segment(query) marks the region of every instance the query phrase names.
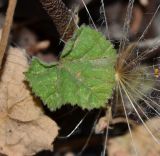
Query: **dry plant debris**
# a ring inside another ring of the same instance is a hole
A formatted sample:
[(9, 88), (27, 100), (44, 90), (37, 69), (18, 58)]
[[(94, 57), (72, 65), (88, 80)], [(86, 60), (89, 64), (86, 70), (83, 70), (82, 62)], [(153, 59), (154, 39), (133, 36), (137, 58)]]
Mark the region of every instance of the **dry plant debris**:
[[(111, 156), (134, 156), (136, 155), (135, 150), (137, 151), (137, 155), (142, 156), (158, 156), (160, 155), (160, 151), (159, 144), (155, 142), (155, 141), (145, 128), (144, 125), (140, 125), (142, 126), (137, 126), (133, 131), (132, 129), (133, 140), (133, 144), (131, 137), (129, 133), (123, 136), (118, 137), (110, 139), (109, 142), (108, 146), (107, 144), (108, 150), (108, 155)], [(145, 123), (150, 128), (157, 139), (159, 138), (159, 132), (160, 126), (159, 124), (160, 120), (159, 118), (156, 118), (152, 119)]]
[(0, 66), (1, 66), (3, 58), (7, 45), (10, 32), (13, 19), (13, 17), (15, 9), (17, 2), (17, 0), (9, 0), (8, 9), (7, 8), (7, 13), (5, 21), (2, 32), (2, 36), (0, 42)]
[(148, 0), (139, 0), (140, 2), (143, 6), (147, 6), (149, 2)]
[(53, 149), (52, 147), (52, 143), (58, 134), (58, 128), (57, 124), (44, 114), (43, 110), (40, 106), (39, 101), (32, 96), (30, 91), (25, 83), (25, 78), (24, 73), (28, 67), (28, 62), (27, 57), (25, 53), (22, 49), (14, 48), (10, 47), (8, 51), (7, 56), (3, 70), (1, 73), (0, 90), (1, 90), (0, 95), (0, 153), (2, 153), (11, 156), (15, 156), (32, 155), (42, 150), (49, 150)]
[(36, 54), (40, 53), (48, 48), (49, 48), (50, 44), (50, 41), (48, 40), (39, 41), (35, 33), (28, 29), (29, 28), (24, 27), (20, 27), (17, 25), (15, 25), (13, 36), (12, 38), (14, 42), (15, 41), (18, 46), (24, 49), (26, 49), (27, 53), (32, 56), (32, 55), (36, 55)]

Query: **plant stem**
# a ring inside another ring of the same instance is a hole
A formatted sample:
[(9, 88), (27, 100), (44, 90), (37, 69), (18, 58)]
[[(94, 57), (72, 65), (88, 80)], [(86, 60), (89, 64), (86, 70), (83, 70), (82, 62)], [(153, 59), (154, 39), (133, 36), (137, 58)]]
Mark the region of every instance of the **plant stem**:
[(76, 27), (72, 14), (62, 1), (63, 0), (40, 0), (40, 2), (42, 5), (44, 9), (48, 14), (51, 18), (57, 29), (62, 40), (66, 41), (70, 38), (71, 38), (73, 34)]
[(1, 67), (1, 66), (4, 54), (6, 50), (7, 45), (10, 32), (13, 19), (13, 17), (15, 9), (17, 2), (17, 0), (9, 0), (9, 2), (7, 10), (5, 22), (2, 30), (2, 34), (0, 42), (0, 69)]

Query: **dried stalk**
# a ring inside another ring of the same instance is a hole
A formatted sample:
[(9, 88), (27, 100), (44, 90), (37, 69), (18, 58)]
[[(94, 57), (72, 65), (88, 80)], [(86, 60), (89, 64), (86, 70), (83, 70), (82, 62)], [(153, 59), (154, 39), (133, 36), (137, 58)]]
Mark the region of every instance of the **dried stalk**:
[(48, 14), (51, 18), (55, 25), (59, 33), (62, 40), (67, 41), (68, 39), (72, 37), (73, 33), (76, 28), (76, 26), (72, 14), (62, 1), (63, 0), (40, 0), (41, 3), (44, 9)]
[(0, 42), (0, 69), (1, 67), (1, 66), (3, 58), (7, 45), (10, 32), (13, 19), (13, 17), (15, 9), (17, 2), (17, 0), (9, 0), (9, 2), (7, 10), (5, 22), (2, 30), (2, 34)]

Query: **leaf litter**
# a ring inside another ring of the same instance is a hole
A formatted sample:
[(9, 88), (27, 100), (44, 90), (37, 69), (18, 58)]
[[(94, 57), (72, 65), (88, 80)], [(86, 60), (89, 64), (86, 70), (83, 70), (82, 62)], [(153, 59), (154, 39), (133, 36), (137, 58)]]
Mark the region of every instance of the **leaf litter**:
[[(128, 126), (129, 132), (128, 136), (130, 137), (129, 140), (122, 136), (124, 143), (126, 140), (126, 145), (128, 148), (132, 148), (133, 155), (143, 154), (149, 150), (148, 146), (143, 148), (142, 149), (141, 143), (142, 145), (145, 141), (140, 139), (134, 134), (141, 131), (134, 131), (130, 125), (129, 120), (132, 113), (138, 118), (136, 122), (140, 121), (142, 125), (136, 127), (141, 127), (143, 126), (142, 130), (148, 132), (143, 136), (147, 138), (146, 142), (150, 145), (153, 143), (156, 144), (157, 150), (155, 150), (154, 154), (159, 155), (158, 147), (160, 146), (159, 139), (159, 135), (155, 134), (153, 127), (156, 128), (155, 124), (150, 116), (150, 112), (147, 110), (148, 108), (155, 112), (154, 116), (159, 118), (159, 104), (158, 100), (153, 99), (158, 98), (159, 88), (155, 88), (159, 85), (159, 80), (154, 78), (145, 76), (139, 77), (141, 73), (136, 72), (131, 74), (130, 80), (131, 80), (137, 77), (141, 81), (139, 87), (142, 86), (142, 88), (138, 88), (138, 84), (133, 90), (132, 88), (135, 84), (130, 88), (129, 84), (124, 80), (125, 83), (120, 85), (118, 89), (119, 91), (119, 95), (121, 99), (122, 107), (124, 109), (124, 113)], [(152, 45), (147, 49), (142, 51), (143, 54), (141, 56), (141, 50), (138, 46), (142, 44), (145, 37), (146, 33), (149, 29), (156, 15), (159, 10), (159, 5), (155, 9), (153, 15), (147, 24), (142, 34), (139, 38), (137, 42), (135, 47), (129, 52), (137, 54), (136, 58), (132, 60), (133, 65), (135, 60), (140, 60), (134, 64), (140, 64), (151, 54), (155, 54), (154, 50), (158, 48), (158, 43), (156, 48), (154, 45), (152, 40)], [(127, 45), (129, 40), (129, 33), (130, 24), (132, 17), (132, 10), (137, 12), (134, 8), (134, 0), (130, 0), (127, 6), (127, 13), (122, 33), (120, 44), (120, 49), (119, 51), (123, 53)], [(85, 9), (91, 22), (91, 27), (93, 26), (97, 31), (96, 26), (92, 17), (88, 9), (83, 0), (81, 0), (84, 4)], [(132, 23), (132, 30), (136, 34), (140, 25), (142, 21), (142, 16), (138, 23), (138, 28), (136, 23)], [(149, 66), (147, 63), (144, 69), (142, 64), (143, 71), (145, 69), (153, 76), (155, 74), (150, 72), (154, 70), (154, 66)], [(108, 128), (109, 123), (106, 123), (106, 119), (99, 128), (100, 130), (106, 127)], [(126, 61), (126, 67), (128, 62), (127, 58), (132, 55), (126, 53), (128, 55), (126, 58), (121, 57), (121, 62)], [(137, 139), (139, 143), (140, 150), (136, 148), (136, 143), (133, 142)], [(143, 6), (147, 6), (148, 1), (139, 1)], [(155, 96), (152, 96), (152, 91), (153, 93), (155, 89), (157, 92)], [(137, 8), (139, 12), (138, 14), (142, 14), (140, 8)], [(119, 156), (125, 153), (115, 153)], [(126, 147), (127, 154), (131, 156)], [(128, 140), (133, 146), (128, 145)], [(145, 104), (145, 106), (142, 106), (142, 100)], [(119, 97), (116, 104), (120, 102)], [(104, 151), (106, 148), (106, 144), (104, 144)], [(118, 142), (115, 147), (115, 148), (119, 146)], [(153, 141), (150, 141), (151, 144), (148, 143), (149, 139)], [(141, 80), (145, 80), (147, 82), (142, 82)], [(106, 139), (108, 134), (106, 131)], [(105, 15), (105, 10), (103, 10), (103, 11)], [(107, 26), (107, 21), (105, 21), (105, 22)], [(153, 81), (156, 84), (152, 84)], [(147, 119), (150, 122), (146, 122)], [(111, 148), (109, 145), (107, 148)], [(105, 151), (104, 153), (101, 155), (105, 155)], [(138, 98), (141, 100), (136, 100)], [(157, 120), (157, 124), (158, 122), (160, 120)], [(153, 32), (151, 36), (154, 34)], [(139, 59), (139, 57), (143, 59)], [(139, 71), (143, 73), (145, 72)], [(153, 155), (153, 153), (150, 154)], [(107, 138), (106, 141), (107, 143)], [(108, 30), (108, 26), (107, 27)]]
[[(159, 144), (155, 143), (155, 142), (151, 136), (146, 130), (143, 125), (141, 125), (133, 128), (132, 133), (134, 139), (134, 143), (136, 147), (137, 153), (138, 155), (143, 156), (158, 156), (160, 155), (160, 151)], [(131, 142), (130, 134), (127, 133), (127, 134), (113, 138), (109, 139), (107, 146), (108, 146), (108, 152), (109, 156), (135, 156), (134, 146)], [(159, 124), (160, 120), (159, 118), (153, 118), (146, 122), (147, 126), (152, 128), (152, 133), (158, 138), (160, 134), (159, 135), (160, 128)], [(150, 125), (157, 125), (155, 130), (154, 128)]]
[[(131, 134), (133, 136), (133, 139), (136, 139), (136, 137), (134, 133), (134, 130), (131, 131)], [(144, 1), (140, 1), (143, 5), (146, 5), (144, 4)], [(150, 124), (148, 125), (148, 123), (146, 123), (146, 126), (149, 127)], [(128, 140), (127, 140), (128, 138), (126, 140), (124, 139), (124, 141), (128, 142)], [(133, 144), (132, 144), (132, 149), (134, 149)], [(133, 105), (135, 104), (134, 100), (133, 100)], [(127, 119), (128, 111), (126, 116)], [(136, 132), (138, 132), (139, 133), (138, 129)], [(129, 147), (129, 144), (126, 145)], [(154, 131), (152, 131), (152, 134)], [(130, 141), (131, 141), (131, 138), (130, 138)], [(106, 124), (105, 126), (108, 125)], [(150, 137), (148, 137), (149, 139)], [(121, 149), (123, 149), (122, 147)], [(145, 130), (143, 129), (143, 130)], [(153, 140), (153, 138), (152, 139)], [(134, 142), (134, 140), (133, 141)], [(111, 148), (109, 147), (109, 148)], [(133, 2), (133, 1), (132, 1)], [(158, 81), (157, 81), (158, 82)], [(131, 98), (132, 99), (132, 98)], [(132, 101), (132, 100), (131, 101)], [(126, 102), (126, 101), (125, 101)], [(151, 102), (151, 101), (150, 101)], [(146, 113), (146, 112), (145, 112)], [(157, 114), (156, 114), (157, 115)], [(14, 115), (13, 116), (14, 116)], [(139, 115), (138, 115), (139, 116)], [(142, 120), (143, 121), (143, 120)], [(150, 120), (151, 121), (151, 120)], [(144, 124), (144, 123), (143, 123)], [(129, 126), (128, 126), (129, 127)], [(117, 141), (116, 141), (117, 142)]]
[(59, 129), (56, 123), (44, 114), (43, 108), (41, 106), (39, 99), (35, 98), (31, 93), (25, 81), (25, 77), (24, 73), (25, 73), (27, 69), (29, 64), (28, 65), (27, 55), (24, 50), (17, 48), (9, 47), (6, 58), (2, 73), (1, 72), (0, 90), (1, 88), (0, 97), (1, 104), (0, 107), (0, 152), (7, 155), (12, 156), (32, 155), (42, 150), (53, 150), (52, 144), (55, 138), (58, 134)]

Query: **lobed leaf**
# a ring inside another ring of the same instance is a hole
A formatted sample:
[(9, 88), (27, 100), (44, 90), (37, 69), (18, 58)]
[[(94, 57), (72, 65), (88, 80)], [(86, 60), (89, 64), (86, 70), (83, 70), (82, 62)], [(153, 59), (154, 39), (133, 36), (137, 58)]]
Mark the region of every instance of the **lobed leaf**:
[(76, 32), (70, 40), (66, 44), (59, 61), (52, 64), (46, 64), (35, 58), (32, 61), (32, 63), (26, 75), (27, 78), (34, 93), (42, 99), (45, 104), (52, 110), (54, 110), (66, 104), (77, 105), (85, 109), (90, 109), (104, 107), (106, 102), (112, 95), (112, 91), (115, 85), (115, 73), (114, 66), (116, 59), (116, 52), (111, 43), (105, 39), (105, 37), (100, 33), (91, 28), (86, 26), (82, 26)]

